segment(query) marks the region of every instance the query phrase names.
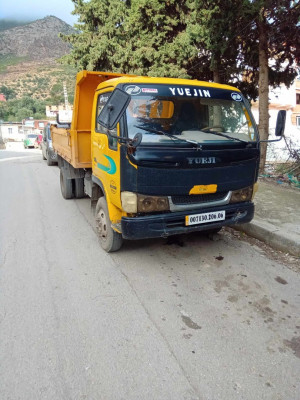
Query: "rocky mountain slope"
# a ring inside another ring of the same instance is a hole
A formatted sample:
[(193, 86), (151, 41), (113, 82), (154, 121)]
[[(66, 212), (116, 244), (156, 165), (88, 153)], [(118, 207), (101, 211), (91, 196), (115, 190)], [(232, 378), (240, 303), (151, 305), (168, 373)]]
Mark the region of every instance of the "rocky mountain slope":
[(63, 97), (63, 83), (66, 83), (70, 96), (73, 92), (76, 72), (74, 68), (63, 65), (56, 60), (70, 52), (70, 46), (59, 37), (59, 33), (69, 34), (76, 32), (71, 26), (58, 18), (53, 16), (49, 16), (30, 23), (1, 31), (0, 34), (0, 88), (2, 85), (14, 91), (16, 99), (20, 99), (25, 96), (29, 96), (33, 98), (43, 100), (59, 98)]
[(25, 25), (5, 30), (0, 33), (0, 56), (14, 55), (16, 57), (26, 57), (27, 60), (39, 60), (52, 58), (52, 59), (60, 57), (69, 52), (70, 46), (60, 38), (58, 37), (59, 33), (69, 34), (74, 32), (74, 29), (68, 24), (56, 17), (52, 16), (49, 16)]

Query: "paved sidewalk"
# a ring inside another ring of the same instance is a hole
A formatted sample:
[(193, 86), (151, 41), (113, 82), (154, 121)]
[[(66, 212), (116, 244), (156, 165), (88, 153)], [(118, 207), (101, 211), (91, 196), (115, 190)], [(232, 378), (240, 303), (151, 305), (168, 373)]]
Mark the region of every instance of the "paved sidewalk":
[(274, 248), (291, 254), (300, 257), (300, 190), (294, 189), (271, 182), (259, 181), (259, 187), (254, 200), (255, 204), (255, 216), (251, 223), (245, 224), (235, 227), (237, 230), (241, 230), (247, 234), (265, 242)]

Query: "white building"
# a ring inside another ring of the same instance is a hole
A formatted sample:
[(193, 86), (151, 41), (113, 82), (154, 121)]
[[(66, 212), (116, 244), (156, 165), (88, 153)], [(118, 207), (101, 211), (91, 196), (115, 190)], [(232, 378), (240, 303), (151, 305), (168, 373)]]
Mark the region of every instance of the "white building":
[[(287, 110), (285, 133), (287, 140), (292, 142), (294, 148), (300, 148), (300, 75), (298, 77), (288, 89), (284, 84), (275, 89), (270, 88), (269, 97), (269, 115), (270, 117), (269, 122), (270, 132), (269, 139), (276, 139), (275, 134), (275, 129), (278, 110)], [(284, 139), (276, 143), (272, 143), (268, 145), (267, 157), (267, 161), (272, 161), (283, 162), (288, 160), (289, 154)], [(257, 123), (258, 123), (258, 102), (252, 104), (252, 111)]]
[(0, 124), (1, 135), (4, 141), (22, 141), (24, 138), (24, 132), (23, 125), (20, 123), (12, 123), (14, 122), (7, 123), (3, 123), (5, 122), (1, 123)]

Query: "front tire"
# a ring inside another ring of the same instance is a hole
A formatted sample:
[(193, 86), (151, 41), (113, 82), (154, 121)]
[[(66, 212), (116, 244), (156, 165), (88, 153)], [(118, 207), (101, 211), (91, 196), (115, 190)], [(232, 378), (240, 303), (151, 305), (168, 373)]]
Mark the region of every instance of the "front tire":
[(73, 198), (73, 194), (72, 179), (67, 179), (64, 173), (60, 169), (60, 183), (62, 196), (66, 199), (70, 199)]
[(102, 247), (107, 253), (117, 251), (121, 248), (123, 241), (122, 235), (112, 229), (111, 224), (109, 217), (108, 209), (106, 201), (104, 197), (100, 197), (97, 203), (95, 216), (96, 220), (96, 225), (97, 233)]

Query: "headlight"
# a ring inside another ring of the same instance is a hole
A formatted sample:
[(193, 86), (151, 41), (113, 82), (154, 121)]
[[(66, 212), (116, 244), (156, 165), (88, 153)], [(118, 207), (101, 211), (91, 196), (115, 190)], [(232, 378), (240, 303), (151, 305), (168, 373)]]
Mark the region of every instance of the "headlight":
[(156, 212), (169, 210), (169, 202), (167, 197), (165, 197), (151, 196), (138, 194), (137, 204), (137, 208), (138, 212), (146, 213), (149, 212)]
[(126, 192), (121, 192), (121, 198), (122, 208), (125, 212), (130, 213), (137, 213), (137, 194), (132, 192), (128, 192), (124, 191)]
[(154, 212), (165, 211), (169, 210), (169, 204), (168, 197), (153, 196), (138, 194), (131, 192), (122, 192), (121, 195), (122, 208), (125, 212), (130, 213), (143, 213)]
[(230, 203), (234, 203), (241, 202), (251, 201), (252, 197), (253, 190), (253, 186), (252, 186), (238, 190), (232, 192)]

